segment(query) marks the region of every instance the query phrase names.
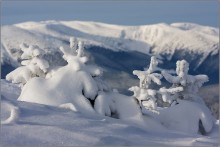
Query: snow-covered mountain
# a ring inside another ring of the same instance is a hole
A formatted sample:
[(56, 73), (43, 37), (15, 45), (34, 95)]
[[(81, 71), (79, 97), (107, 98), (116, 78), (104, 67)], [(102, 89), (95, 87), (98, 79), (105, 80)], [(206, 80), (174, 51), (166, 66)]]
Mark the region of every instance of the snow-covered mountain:
[[(87, 46), (87, 52), (93, 60), (94, 62), (108, 71), (104, 76), (108, 82), (113, 80), (111, 85), (121, 89), (126, 89), (133, 84), (137, 82), (132, 75), (132, 71), (135, 69), (142, 69), (148, 66), (150, 58), (150, 55), (154, 54), (161, 58), (162, 62), (160, 66), (167, 69), (175, 69), (175, 62), (179, 59), (186, 59), (190, 64), (191, 69), (190, 73), (194, 74), (201, 73), (207, 74), (210, 78), (210, 83), (218, 83), (219, 79), (218, 75), (219, 48), (219, 29), (216, 28), (189, 23), (179, 23), (167, 24), (163, 23), (150, 25), (136, 26), (124, 26), (100, 23), (96, 22), (70, 21), (46, 21), (42, 22), (28, 22), (6, 26), (2, 26), (2, 39), (1, 44), (2, 50), (1, 54), (2, 78), (14, 67), (19, 66), (19, 52), (15, 49), (18, 49), (20, 43), (35, 44), (47, 49), (51, 52), (56, 52), (57, 54), (55, 62), (63, 63), (62, 59), (60, 59), (58, 48), (61, 46), (69, 46), (69, 37), (73, 36), (84, 40)], [(115, 84), (118, 79), (121, 79), (123, 85)], [(131, 78), (130, 83), (125, 82), (127, 78)], [(112, 79), (112, 75), (116, 75), (114, 79)]]

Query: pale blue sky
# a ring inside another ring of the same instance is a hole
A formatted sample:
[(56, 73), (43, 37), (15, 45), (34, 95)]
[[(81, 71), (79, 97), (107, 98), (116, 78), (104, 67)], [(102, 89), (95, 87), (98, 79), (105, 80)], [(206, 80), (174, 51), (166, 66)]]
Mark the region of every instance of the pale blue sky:
[(134, 2), (130, 1), (119, 1), (121, 2), (113, 1), (95, 1), (91, 2), (87, 1), (36, 1), (29, 2), (27, 1), (9, 1), (7, 2), (2, 2), (2, 8), (1, 21), (2, 25), (11, 24), (27, 21), (57, 20), (75, 20), (96, 21), (114, 24), (129, 25), (139, 25), (159, 23), (163, 22), (167, 23), (180, 22), (190, 22), (217, 27), (219, 27), (219, 1), (138, 1)]

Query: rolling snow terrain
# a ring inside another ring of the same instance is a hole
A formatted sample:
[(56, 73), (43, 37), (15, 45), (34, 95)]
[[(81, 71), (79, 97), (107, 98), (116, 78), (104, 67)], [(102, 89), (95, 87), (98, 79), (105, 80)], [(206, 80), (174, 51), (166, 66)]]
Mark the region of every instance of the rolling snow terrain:
[(121, 120), (108, 117), (98, 116), (94, 117), (85, 116), (82, 114), (64, 109), (55, 107), (25, 102), (17, 102), (17, 98), (20, 93), (20, 88), (16, 85), (1, 79), (1, 88), (2, 92), (1, 95), (2, 99), (1, 108), (1, 120), (4, 120), (10, 116), (10, 111), (17, 108), (17, 112), (13, 116), (12, 120), (10, 124), (1, 126), (1, 145), (6, 146), (22, 145), (29, 146), (53, 145), (60, 146), (97, 146), (110, 145), (133, 146), (144, 146), (148, 145), (153, 146), (218, 146), (218, 135), (219, 129), (217, 123), (214, 127), (212, 133), (207, 136), (186, 134), (173, 131), (168, 132), (164, 132), (160, 130), (154, 130), (144, 129), (133, 124)]
[[(219, 84), (219, 29), (190, 23), (157, 24), (138, 26), (123, 26), (94, 22), (72, 21), (55, 21), (54, 20), (41, 22), (28, 22), (1, 27), (2, 38), (1, 43), (1, 101), (1, 120), (2, 125), (1, 134), (1, 141), (3, 146), (12, 145), (59, 145), (63, 146), (68, 145), (84, 146), (91, 145), (95, 146), (104, 145), (140, 145), (144, 146), (148, 145), (153, 146), (218, 146), (219, 121), (216, 122), (212, 131), (204, 136), (197, 134), (191, 134), (183, 133), (171, 130), (165, 131), (159, 128), (155, 129), (143, 128), (131, 122), (99, 115), (93, 116), (89, 116), (75, 110), (74, 106), (69, 110), (64, 107), (57, 107), (39, 104), (17, 101), (21, 91), (20, 87), (5, 80), (5, 76), (11, 71), (20, 66), (21, 56), (20, 44), (25, 43), (29, 45), (37, 45), (45, 51), (44, 57), (52, 68), (67, 65), (68, 60), (63, 57), (60, 47), (69, 48), (69, 37), (75, 37), (85, 43), (85, 53), (91, 63), (100, 66), (104, 71), (102, 78), (107, 84), (117, 91), (127, 95), (132, 95), (127, 89), (132, 86), (138, 85), (138, 78), (131, 73), (135, 70), (141, 70), (148, 68), (152, 55), (156, 56), (159, 61), (159, 66), (158, 71), (165, 70), (170, 73), (175, 73), (176, 61), (184, 59), (188, 61), (190, 67), (189, 73), (193, 75), (200, 74), (207, 74), (209, 77), (209, 82), (200, 90), (200, 94), (214, 115), (218, 120), (219, 96), (218, 90)], [(24, 98), (36, 96), (36, 100), (39, 100), (38, 90), (41, 91), (48, 88), (47, 84), (53, 83), (57, 81), (56, 89), (51, 88), (51, 94), (55, 93), (58, 88), (68, 90), (60, 85), (60, 80), (67, 84), (70, 78), (62, 79), (62, 70), (52, 78), (50, 78), (48, 83), (41, 87), (41, 82), (37, 81), (39, 85), (34, 96), (29, 92)], [(74, 81), (77, 76), (68, 71), (67, 77), (73, 77)], [(60, 95), (58, 90), (58, 98), (64, 96), (73, 91), (65, 92)], [(88, 93), (79, 89), (80, 93), (88, 95)], [(70, 65), (62, 69), (69, 71)], [(68, 84), (74, 86), (74, 82)], [(91, 97), (95, 97), (95, 92), (92, 95)]]

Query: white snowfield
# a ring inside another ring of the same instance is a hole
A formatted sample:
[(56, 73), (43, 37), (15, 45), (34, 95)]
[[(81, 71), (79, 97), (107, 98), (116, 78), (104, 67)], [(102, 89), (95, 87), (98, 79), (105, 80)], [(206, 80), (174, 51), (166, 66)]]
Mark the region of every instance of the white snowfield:
[(32, 22), (28, 22), (12, 25), (2, 26), (1, 31), (2, 35), (1, 42), (2, 49), (1, 53), (2, 57), (0, 61), (13, 63), (17, 66), (16, 56), (14, 51), (21, 43), (36, 44), (43, 48), (59, 48), (60, 44), (64, 45), (63, 41), (68, 40), (72, 36), (79, 38), (85, 41), (85, 44), (93, 45), (97, 45), (111, 49), (115, 51), (136, 51), (147, 54), (151, 53), (156, 54), (168, 54), (167, 58), (171, 59), (175, 51), (179, 49), (185, 49), (197, 54), (203, 54), (200, 63), (204, 61), (209, 54), (213, 55), (219, 53), (219, 29), (212, 27), (189, 23), (179, 23), (167, 24), (163, 23), (157, 24), (138, 26), (124, 26), (107, 24), (95, 22), (73, 21), (58, 21), (50, 20), (52, 21)]
[[(18, 102), (17, 99), (21, 90), (17, 85), (1, 80), (2, 101), (1, 114), (1, 120), (3, 121), (9, 118), (11, 110), (15, 107), (18, 108), (19, 114), (18, 118), (13, 120), (13, 122), (1, 126), (1, 146), (10, 146), (14, 145), (18, 146), (22, 145), (29, 146), (55, 145), (56, 146), (98, 146), (102, 145), (141, 146), (214, 146), (218, 146), (219, 140), (218, 142), (219, 137), (218, 130), (219, 122), (215, 125), (212, 132), (206, 136), (195, 134), (191, 135), (173, 131), (164, 131), (160, 129), (146, 129), (136, 124), (127, 122), (127, 120), (122, 120), (101, 116), (86, 116), (79, 112), (75, 112), (65, 108), (65, 106), (61, 108), (44, 105), (25, 102)], [(127, 115), (132, 111), (125, 110)], [(5, 105), (7, 103), (11, 106)], [(70, 107), (67, 104), (66, 107)], [(135, 113), (137, 112), (133, 111), (131, 112)], [(134, 117), (129, 119), (135, 119)]]

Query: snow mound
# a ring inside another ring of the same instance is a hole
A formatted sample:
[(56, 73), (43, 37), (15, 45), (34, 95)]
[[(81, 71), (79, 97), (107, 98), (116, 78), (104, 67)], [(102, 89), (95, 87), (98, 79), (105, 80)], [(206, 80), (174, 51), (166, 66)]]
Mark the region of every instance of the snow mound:
[[(96, 84), (92, 78), (89, 74), (83, 71), (78, 71), (77, 73), (73, 67), (72, 66), (74, 65), (67, 65), (58, 70), (52, 77), (48, 79), (38, 78), (34, 78), (29, 81), (23, 88), (22, 92), (19, 98), (17, 99), (20, 101), (24, 101), (37, 103), (55, 106), (58, 106), (62, 104), (68, 103), (72, 103), (75, 105), (76, 109), (86, 113), (93, 112), (94, 112), (87, 98), (94, 99), (98, 91), (98, 88)], [(86, 96), (83, 96), (82, 91), (83, 90), (84, 95)]]
[[(1, 80), (2, 95), (5, 102), (1, 104), (1, 115), (2, 117), (5, 111), (10, 112), (6, 106), (9, 102), (18, 107), (20, 111), (20, 115), (17, 121), (16, 121), (11, 125), (1, 125), (1, 142), (2, 146), (25, 146), (23, 145), (32, 146), (79, 146), (117, 146), (121, 145), (126, 146), (168, 146), (166, 147), (175, 146), (219, 146), (219, 123), (216, 123), (214, 127), (214, 131), (206, 136), (197, 135), (189, 135), (171, 131), (160, 132), (151, 131), (142, 127), (121, 120), (103, 116), (98, 116), (94, 117), (88, 116), (66, 109), (31, 103), (16, 101), (18, 88), (16, 85)], [(128, 108), (128, 112), (136, 112), (132, 110)], [(10, 115), (5, 115), (6, 119)], [(126, 100), (128, 97), (124, 97)]]
[[(199, 132), (201, 133), (210, 132), (213, 127), (215, 119), (213, 118), (209, 109), (203, 105), (198, 103), (192, 102), (193, 101), (178, 100), (179, 104), (173, 106), (168, 108), (161, 109), (160, 111), (160, 115), (154, 115), (168, 128), (174, 130), (191, 134), (197, 134), (199, 130), (203, 130), (205, 132)], [(202, 126), (205, 128), (198, 128)]]

